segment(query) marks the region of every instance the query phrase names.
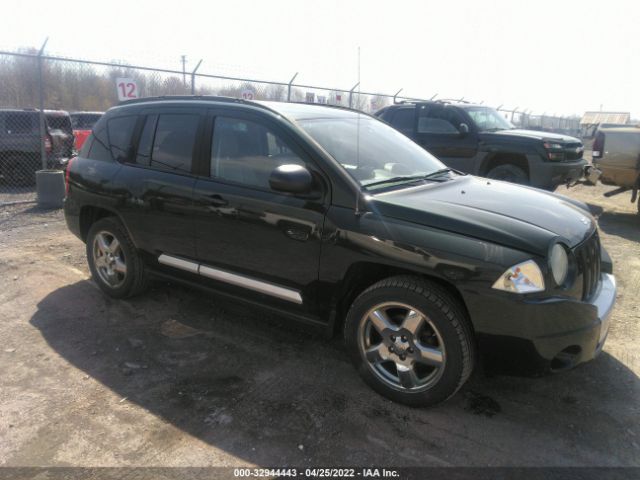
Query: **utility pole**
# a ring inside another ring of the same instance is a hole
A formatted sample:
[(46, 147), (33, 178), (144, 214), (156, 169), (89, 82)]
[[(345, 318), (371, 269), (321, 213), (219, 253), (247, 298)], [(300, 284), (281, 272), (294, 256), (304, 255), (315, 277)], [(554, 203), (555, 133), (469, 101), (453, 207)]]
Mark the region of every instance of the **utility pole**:
[(186, 87), (186, 55), (181, 55), (182, 66), (183, 76), (183, 85), (185, 89)]

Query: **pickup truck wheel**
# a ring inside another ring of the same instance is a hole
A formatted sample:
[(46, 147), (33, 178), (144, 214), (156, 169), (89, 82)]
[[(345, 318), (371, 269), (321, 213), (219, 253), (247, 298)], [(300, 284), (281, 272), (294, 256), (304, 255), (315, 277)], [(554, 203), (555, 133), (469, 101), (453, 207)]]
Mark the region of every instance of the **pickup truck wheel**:
[(113, 217), (108, 217), (99, 220), (92, 225), (87, 236), (86, 247), (87, 259), (93, 279), (102, 290), (110, 296), (116, 298), (125, 298), (141, 293), (147, 286), (147, 275), (144, 263), (138, 254), (126, 231), (120, 221)]
[(512, 164), (504, 164), (493, 168), (486, 175), (488, 178), (505, 181), (518, 184), (529, 185), (529, 179), (527, 173), (521, 168)]
[(475, 349), (470, 327), (463, 308), (447, 291), (435, 283), (414, 276), (397, 276), (380, 281), (369, 288), (356, 298), (347, 315), (344, 334), (349, 353), (358, 371), (367, 384), (379, 393), (395, 401), (412, 406), (430, 406), (443, 401), (455, 394), (467, 380), (473, 369), (475, 358)]

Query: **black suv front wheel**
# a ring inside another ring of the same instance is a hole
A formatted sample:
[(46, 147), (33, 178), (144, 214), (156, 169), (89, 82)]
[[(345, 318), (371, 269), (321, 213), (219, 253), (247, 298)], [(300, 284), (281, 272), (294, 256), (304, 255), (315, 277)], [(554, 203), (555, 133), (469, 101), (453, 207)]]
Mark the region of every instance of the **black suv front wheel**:
[(443, 401), (455, 394), (470, 376), (474, 366), (475, 350), (471, 332), (463, 308), (447, 291), (435, 283), (414, 276), (397, 276), (380, 281), (366, 290), (355, 300), (348, 313), (345, 326), (345, 339), (354, 364), (366, 383), (379, 393), (395, 401), (413, 406), (430, 406)]
[(115, 217), (107, 217), (99, 220), (92, 225), (88, 233), (86, 241), (86, 251), (88, 263), (94, 280), (101, 289), (110, 296), (116, 298), (130, 297), (139, 293), (145, 289), (147, 282), (147, 274), (144, 264), (121, 222)]

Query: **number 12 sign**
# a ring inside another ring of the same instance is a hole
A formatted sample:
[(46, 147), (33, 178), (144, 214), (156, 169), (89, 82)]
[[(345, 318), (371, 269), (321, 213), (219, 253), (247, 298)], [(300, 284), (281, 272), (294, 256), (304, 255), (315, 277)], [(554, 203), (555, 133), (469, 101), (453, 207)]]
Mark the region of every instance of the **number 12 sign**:
[(118, 98), (119, 101), (134, 99), (138, 98), (138, 89), (137, 84), (135, 80), (131, 78), (117, 78), (116, 83)]

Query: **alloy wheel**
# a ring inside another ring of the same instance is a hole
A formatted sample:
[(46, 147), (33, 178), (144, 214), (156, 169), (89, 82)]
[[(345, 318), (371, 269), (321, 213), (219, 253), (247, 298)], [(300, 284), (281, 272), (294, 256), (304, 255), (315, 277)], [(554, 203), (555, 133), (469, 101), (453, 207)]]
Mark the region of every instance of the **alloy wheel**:
[(96, 270), (101, 280), (107, 285), (112, 288), (118, 288), (123, 284), (126, 278), (127, 270), (126, 260), (124, 252), (118, 240), (114, 235), (107, 231), (100, 231), (95, 235), (93, 243), (93, 259)]
[(367, 365), (377, 378), (396, 390), (418, 392), (424, 391), (436, 384), (443, 374), (446, 361), (445, 347), (441, 335), (429, 317), (412, 306), (399, 303), (392, 302), (376, 305), (365, 314), (360, 322), (358, 336), (360, 351)]

